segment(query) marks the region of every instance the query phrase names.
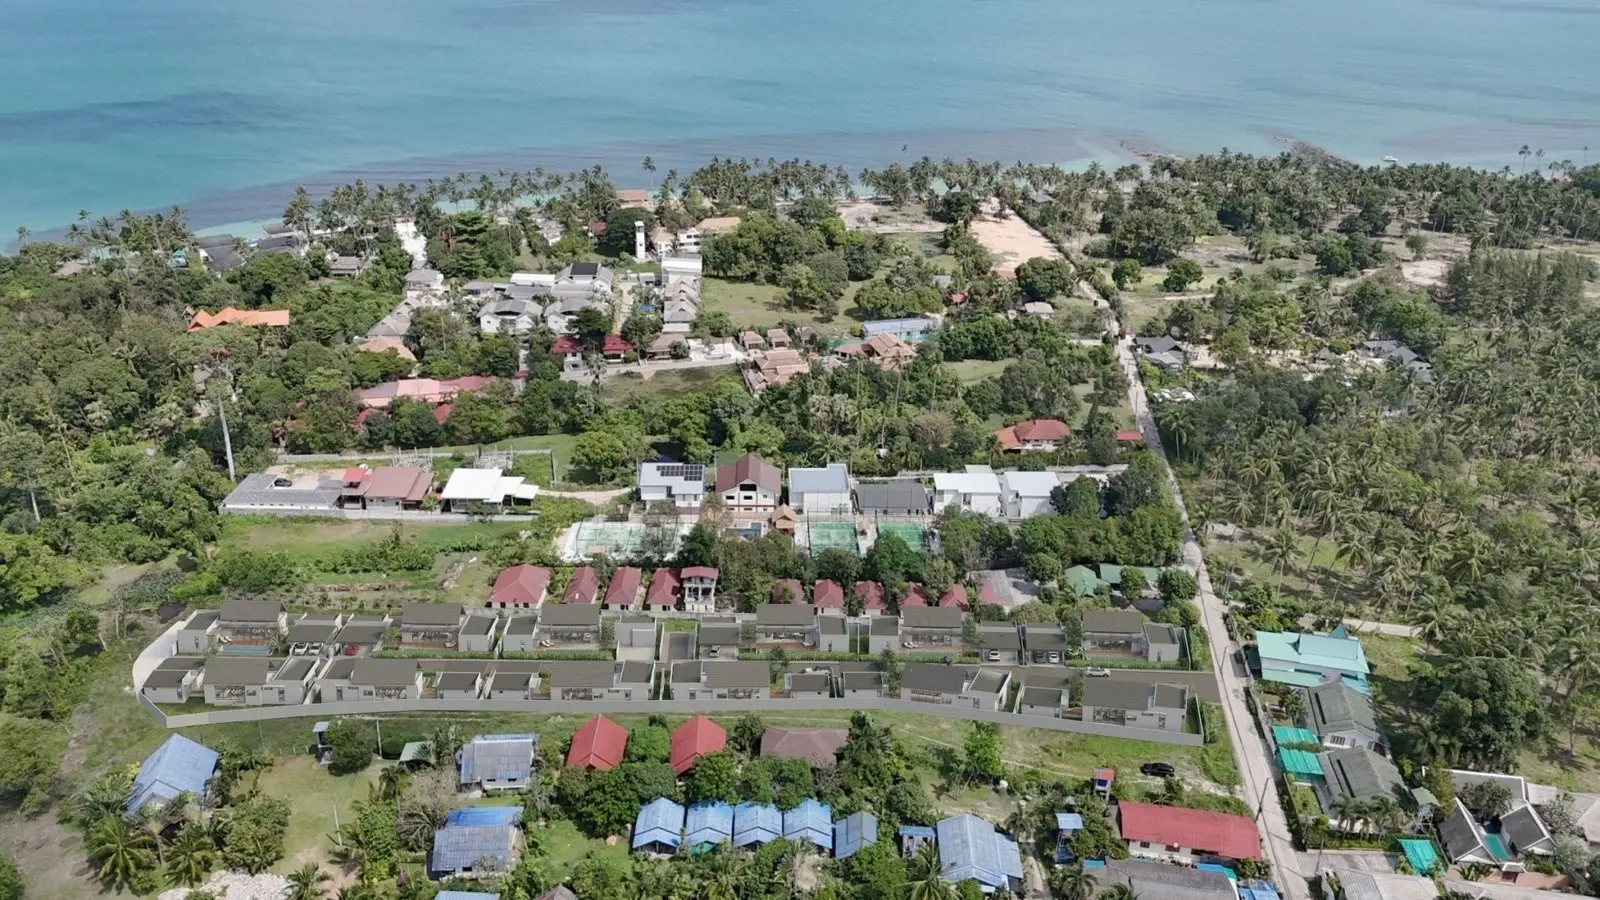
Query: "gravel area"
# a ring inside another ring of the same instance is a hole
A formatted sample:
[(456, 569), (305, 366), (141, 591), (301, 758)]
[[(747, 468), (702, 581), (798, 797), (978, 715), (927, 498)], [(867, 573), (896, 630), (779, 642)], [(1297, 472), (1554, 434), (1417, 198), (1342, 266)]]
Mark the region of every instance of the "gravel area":
[(196, 889), (178, 888), (165, 891), (158, 895), (157, 900), (185, 900), (193, 890), (208, 890), (220, 900), (281, 900), (288, 895), (290, 888), (288, 880), (283, 876), (272, 874), (251, 875), (227, 871), (214, 873), (210, 881)]

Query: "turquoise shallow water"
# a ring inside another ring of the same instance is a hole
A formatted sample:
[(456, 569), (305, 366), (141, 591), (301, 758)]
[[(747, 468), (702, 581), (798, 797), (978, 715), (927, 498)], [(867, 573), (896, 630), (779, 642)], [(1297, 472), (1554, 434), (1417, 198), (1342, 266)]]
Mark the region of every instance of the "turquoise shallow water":
[(1517, 168), (1522, 144), (1546, 150), (1546, 160), (1600, 155), (1600, 5), (1588, 0), (597, 0), (279, 0), (269, 3), (178, 0), (0, 0), (0, 235), (23, 223), (39, 233), (63, 226), (85, 207), (97, 215), (183, 203), (198, 226), (258, 219), (279, 213), (293, 184), (412, 180), (459, 171), (605, 164), (623, 186), (647, 184), (641, 157), (687, 170), (714, 154), (812, 158), (852, 168), (928, 154), (1060, 162), (1118, 158), (1123, 142), (1178, 152), (1275, 149), (1274, 134), (1309, 141), (1359, 161), (1441, 159)]

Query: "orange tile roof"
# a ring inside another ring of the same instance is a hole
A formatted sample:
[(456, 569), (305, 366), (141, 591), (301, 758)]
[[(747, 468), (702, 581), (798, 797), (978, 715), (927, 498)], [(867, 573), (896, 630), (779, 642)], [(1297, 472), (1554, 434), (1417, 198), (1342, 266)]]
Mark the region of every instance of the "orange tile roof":
[(191, 332), (220, 326), (231, 325), (271, 327), (287, 327), (290, 322), (290, 312), (286, 310), (240, 310), (230, 306), (224, 308), (213, 314), (201, 310), (194, 313), (188, 327)]

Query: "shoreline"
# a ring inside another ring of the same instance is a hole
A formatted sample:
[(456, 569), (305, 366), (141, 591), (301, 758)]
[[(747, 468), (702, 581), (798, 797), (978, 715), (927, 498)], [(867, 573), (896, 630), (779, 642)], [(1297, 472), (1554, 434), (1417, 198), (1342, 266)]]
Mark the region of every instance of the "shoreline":
[[(549, 171), (574, 171), (599, 163), (621, 185), (656, 187), (666, 170), (693, 171), (717, 155), (726, 158), (806, 158), (855, 171), (899, 161), (906, 165), (921, 157), (1035, 162), (1078, 171), (1094, 162), (1108, 168), (1164, 157), (1187, 157), (1227, 150), (1265, 155), (1282, 152), (1301, 153), (1357, 166), (1380, 166), (1383, 158), (1324, 146), (1288, 133), (1261, 130), (1242, 132), (1240, 141), (1195, 148), (1176, 148), (1139, 131), (1081, 131), (1066, 129), (1013, 129), (1002, 131), (944, 131), (873, 134), (832, 133), (790, 136), (766, 135), (512, 149), (506, 151), (380, 161), (360, 167), (313, 172), (297, 180), (266, 183), (146, 205), (73, 203), (73, 208), (87, 208), (98, 217), (127, 206), (140, 215), (180, 206), (197, 234), (231, 233), (253, 237), (262, 223), (276, 221), (297, 185), (304, 185), (316, 198), (336, 186), (362, 179), (369, 184), (421, 183), (460, 172), (491, 172), (501, 169), (527, 170), (541, 165)], [(1436, 162), (1493, 170), (1506, 162), (1468, 154), (1438, 153), (1401, 157), (1401, 163)], [(33, 240), (61, 240), (71, 219), (56, 224), (28, 223)], [(638, 165), (645, 156), (654, 157), (657, 173), (644, 173)], [(15, 239), (7, 236), (4, 247), (14, 252)]]

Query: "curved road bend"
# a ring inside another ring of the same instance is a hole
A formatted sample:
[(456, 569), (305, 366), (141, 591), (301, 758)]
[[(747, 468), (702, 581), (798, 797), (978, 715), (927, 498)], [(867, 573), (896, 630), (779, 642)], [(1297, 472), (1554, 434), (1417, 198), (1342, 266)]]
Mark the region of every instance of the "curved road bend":
[[(1290, 900), (1310, 900), (1309, 888), (1279, 798), (1269, 747), (1249, 710), (1243, 690), (1248, 676), (1236, 661), (1237, 649), (1233, 646), (1223, 621), (1225, 603), (1216, 595), (1189, 520), (1182, 493), (1169, 465), (1167, 470), (1168, 490), (1178, 510), (1183, 531), (1181, 551), (1184, 564), (1195, 573), (1203, 622), (1207, 630), (1229, 736), (1242, 777), (1244, 798), (1263, 834), (1266, 859), (1272, 865), (1273, 879)], [(1116, 352), (1129, 380), (1128, 397), (1137, 424), (1149, 448), (1167, 460), (1138, 370), (1132, 338), (1124, 338), (1117, 329)], [(1117, 324), (1105, 299), (1087, 283), (1079, 282), (1080, 291), (1106, 313), (1114, 328)]]

